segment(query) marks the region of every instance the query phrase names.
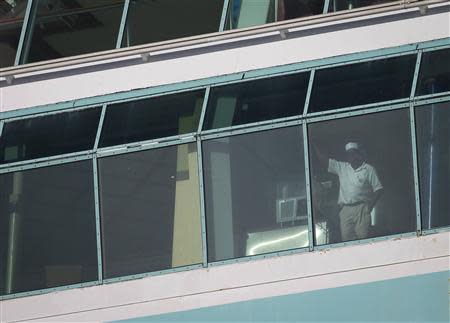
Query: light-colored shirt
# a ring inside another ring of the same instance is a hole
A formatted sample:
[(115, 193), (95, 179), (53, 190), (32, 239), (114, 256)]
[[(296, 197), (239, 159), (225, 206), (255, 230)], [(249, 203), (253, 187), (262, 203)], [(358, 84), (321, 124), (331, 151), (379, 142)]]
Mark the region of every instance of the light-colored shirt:
[(350, 163), (338, 161), (333, 159), (329, 159), (328, 172), (338, 175), (340, 184), (338, 203), (340, 205), (357, 203), (362, 202), (369, 202), (373, 193), (383, 188), (381, 183), (378, 178), (376, 171), (374, 167), (364, 162), (361, 166), (354, 170)]

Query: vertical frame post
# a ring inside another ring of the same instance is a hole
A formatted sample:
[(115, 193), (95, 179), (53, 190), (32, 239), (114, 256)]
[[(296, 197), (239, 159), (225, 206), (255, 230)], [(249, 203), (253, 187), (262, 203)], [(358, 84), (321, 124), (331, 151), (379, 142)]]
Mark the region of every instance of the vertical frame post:
[(197, 132), (198, 136), (202, 130), (205, 116), (209, 98), (211, 88), (212, 87), (208, 86), (205, 91), (204, 101), (203, 102), (202, 109), (198, 127)]
[[(26, 23), (23, 27), (27, 27), (21, 31), (24, 31), (24, 37), (21, 48), (20, 56), (16, 56), (17, 60), (17, 64), (23, 64), (27, 62), (31, 44), (33, 38), (34, 30), (35, 23), (38, 9), (39, 0), (30, 0), (31, 4), (30, 7), (30, 11), (28, 14), (28, 18)], [(25, 24), (25, 20), (24, 23)]]
[(328, 12), (329, 7), (330, 3), (330, 0), (325, 0), (324, 3), (323, 14), (327, 14)]
[(206, 267), (208, 266), (207, 237), (206, 232), (206, 221), (205, 208), (204, 187), (202, 155), (202, 148), (200, 134), (203, 127), (204, 120), (210, 92), (210, 85), (205, 90), (205, 94), (197, 132), (197, 155), (198, 173), (200, 196), (201, 226), (202, 240), (203, 262), (203, 266)]
[(410, 119), (411, 138), (412, 148), (413, 165), (414, 173), (414, 184), (415, 194), (416, 216), (416, 229), (417, 235), (421, 235), (422, 228), (421, 215), (420, 195), (419, 184), (418, 162), (417, 155), (417, 147), (416, 134), (415, 123), (414, 104), (411, 102), (409, 107)]
[(306, 186), (307, 204), (308, 228), (309, 251), (314, 251), (314, 231), (312, 214), (311, 185), (310, 177), (309, 156), (308, 133), (306, 120), (302, 123), (303, 133), (303, 149), (304, 153), (305, 173)]
[(130, 4), (130, 0), (125, 0), (125, 1), (122, 14), (121, 21), (118, 34), (116, 45), (116, 49), (121, 48), (121, 46), (123, 38), (124, 31), (126, 24), (129, 6)]
[(0, 138), (2, 135), (4, 125), (4, 121), (2, 120), (0, 120)]
[(94, 151), (97, 150), (101, 134), (104, 121), (104, 119), (106, 111), (106, 105), (105, 103), (102, 107), (102, 109), (100, 117), (97, 131), (95, 140), (94, 147), (93, 146)]
[(412, 85), (410, 95), (410, 100), (413, 100), (414, 97), (416, 92), (417, 85), (419, 72), (420, 72), (420, 67), (422, 55), (422, 50), (419, 50), (417, 55), (415, 68)]
[(22, 27), (20, 36), (14, 64), (15, 66), (19, 65), (20, 61), (21, 61), (22, 51), (24, 44), (26, 34), (28, 29), (28, 25), (30, 20), (31, 10), (33, 6), (33, 1), (37, 1), (35, 0), (28, 0), (28, 1)]
[(311, 97), (312, 89), (314, 81), (315, 73), (315, 69), (313, 69), (312, 71), (311, 69), (310, 76), (307, 91), (305, 101), (303, 112), (303, 117), (306, 117), (306, 115), (308, 111), (310, 99)]
[(98, 169), (97, 156), (94, 156), (92, 160), (93, 164), (93, 177), (94, 189), (95, 211), (96, 235), (97, 251), (98, 273), (98, 280), (101, 284), (103, 281), (103, 263), (101, 241), (101, 237), (100, 214), (100, 201), (99, 194), (98, 173)]
[(201, 226), (202, 244), (203, 267), (208, 267), (208, 253), (207, 246), (206, 223), (205, 207), (204, 188), (203, 170), (202, 157), (202, 147), (200, 137), (197, 137), (197, 156), (198, 172), (198, 176), (200, 195)]
[(226, 19), (227, 17), (228, 9), (230, 2), (230, 0), (224, 0), (224, 4), (223, 5), (221, 18), (219, 27), (219, 31), (224, 31)]

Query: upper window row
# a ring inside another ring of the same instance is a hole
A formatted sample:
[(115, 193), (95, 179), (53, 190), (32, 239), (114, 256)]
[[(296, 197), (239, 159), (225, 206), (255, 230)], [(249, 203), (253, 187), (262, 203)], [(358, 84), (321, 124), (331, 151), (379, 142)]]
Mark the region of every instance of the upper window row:
[[(224, 0), (131, 0), (127, 9), (123, 0), (0, 0), (0, 68), (14, 65), (19, 42), (23, 42), (21, 56), (18, 62), (22, 64), (124, 47), (210, 33), (219, 31), (224, 4)], [(324, 10), (325, 0), (230, 0), (225, 19), (225, 29), (243, 28), (278, 21), (321, 14), (325, 11), (331, 12), (390, 2), (393, 0), (333, 0), (329, 2), (329, 7)], [(21, 41), (20, 37), (28, 2), (31, 9), (24, 37)], [(123, 17), (125, 11), (127, 16)]]
[[(204, 103), (205, 89), (112, 104), (107, 107), (103, 124), (100, 126), (101, 107), (99, 107), (5, 122), (0, 139), (0, 164), (3, 164), (94, 149), (98, 127), (102, 128), (98, 144), (100, 148), (126, 144), (196, 132), (198, 128)], [(409, 98), (411, 91), (416, 60), (416, 55), (412, 54), (316, 70), (309, 105), (309, 113), (327, 112), (343, 108)], [(293, 74), (211, 87), (203, 125), (203, 131), (301, 115), (304, 109), (311, 72), (303, 72)], [(444, 62), (450, 61), (450, 49), (424, 53), (421, 66), (416, 93), (422, 95), (450, 91), (450, 66)]]

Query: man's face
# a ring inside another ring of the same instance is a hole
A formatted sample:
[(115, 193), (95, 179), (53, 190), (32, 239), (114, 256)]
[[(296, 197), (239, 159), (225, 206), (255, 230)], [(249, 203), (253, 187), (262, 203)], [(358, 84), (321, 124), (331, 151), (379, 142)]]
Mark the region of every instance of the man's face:
[(352, 166), (359, 167), (363, 162), (363, 158), (361, 154), (358, 150), (354, 149), (351, 149), (347, 151), (347, 160)]

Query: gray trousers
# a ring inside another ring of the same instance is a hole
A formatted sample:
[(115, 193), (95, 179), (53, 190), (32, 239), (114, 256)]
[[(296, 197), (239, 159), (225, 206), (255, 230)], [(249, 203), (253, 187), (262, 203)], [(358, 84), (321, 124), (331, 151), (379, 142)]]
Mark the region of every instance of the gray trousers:
[(351, 206), (344, 205), (339, 213), (340, 221), (341, 235), (342, 241), (347, 241), (367, 238), (368, 236), (369, 227), (371, 220), (370, 215), (367, 204), (363, 203), (357, 205)]

